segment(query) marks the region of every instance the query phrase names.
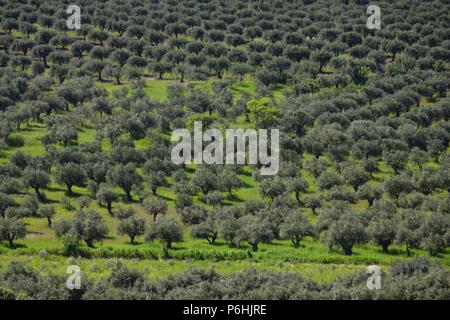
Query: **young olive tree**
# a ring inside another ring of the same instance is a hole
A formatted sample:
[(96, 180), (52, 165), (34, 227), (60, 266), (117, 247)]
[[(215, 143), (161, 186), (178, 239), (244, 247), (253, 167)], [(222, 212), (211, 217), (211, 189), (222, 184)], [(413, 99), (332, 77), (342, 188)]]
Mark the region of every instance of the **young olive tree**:
[(117, 226), (117, 230), (119, 234), (124, 235), (128, 235), (130, 238), (131, 244), (135, 244), (135, 238), (140, 235), (143, 235), (145, 231), (145, 223), (144, 219), (133, 216), (130, 216), (130, 217), (123, 219), (120, 220)]
[(54, 207), (50, 205), (43, 205), (39, 207), (37, 211), (37, 214), (39, 217), (46, 218), (48, 223), (48, 227), (50, 227), (50, 229), (52, 225), (52, 221), (51, 219), (55, 216), (56, 212)]
[(181, 242), (183, 239), (183, 232), (182, 225), (173, 217), (165, 215), (162, 215), (155, 220), (146, 231), (145, 236), (145, 241), (153, 241), (157, 239), (164, 243), (166, 249), (172, 249), (172, 244), (175, 242)]
[(307, 218), (302, 212), (298, 211), (293, 211), (287, 215), (284, 222), (280, 228), (282, 238), (286, 239), (290, 239), (295, 247), (299, 247), (301, 240), (306, 236), (314, 236), (314, 230), (312, 225)]
[(2, 239), (7, 240), (10, 248), (14, 248), (15, 246), (14, 241), (18, 239), (26, 237), (26, 227), (24, 222), (15, 217), (0, 217), (0, 240)]
[(347, 212), (340, 216), (340, 218), (332, 223), (329, 228), (325, 233), (325, 237), (324, 238), (328, 246), (336, 245), (341, 246), (343, 250), (345, 255), (352, 255), (352, 249), (355, 244), (362, 243), (366, 241), (366, 234), (364, 226), (361, 221), (360, 217), (358, 217), (356, 213), (351, 212)]

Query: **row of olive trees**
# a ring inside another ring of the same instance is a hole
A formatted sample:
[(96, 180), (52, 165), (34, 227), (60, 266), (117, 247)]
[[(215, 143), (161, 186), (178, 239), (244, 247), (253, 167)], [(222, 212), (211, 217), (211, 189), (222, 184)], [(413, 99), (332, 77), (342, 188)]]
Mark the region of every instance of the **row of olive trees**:
[(242, 241), (247, 241), (256, 252), (259, 243), (269, 243), (274, 239), (290, 239), (295, 247), (299, 247), (301, 241), (305, 236), (321, 237), (330, 251), (334, 245), (341, 247), (346, 255), (351, 255), (353, 246), (359, 244), (370, 242), (380, 245), (385, 253), (389, 252), (389, 246), (393, 244), (406, 245), (407, 254), (410, 255), (413, 248), (421, 248), (429, 251), (431, 255), (436, 255), (444, 251), (450, 241), (448, 229), (450, 222), (448, 215), (448, 199), (442, 201), (439, 210), (426, 217), (423, 211), (411, 209), (402, 209), (397, 212), (395, 205), (390, 201), (378, 200), (367, 212), (358, 213), (351, 210), (348, 203), (344, 201), (333, 201), (319, 212), (316, 224), (312, 224), (303, 213), (294, 208), (283, 207), (279, 205), (267, 207), (263, 204), (249, 203), (247, 208), (243, 210), (237, 208), (231, 209), (227, 208), (206, 212), (197, 207), (181, 213), (187, 222), (193, 224), (192, 233), (193, 237), (207, 240), (210, 244), (214, 244), (217, 238), (221, 237), (230, 244), (239, 247)]
[[(69, 290), (60, 284), (67, 280), (64, 276), (58, 276), (52, 273), (45, 275), (28, 266), (18, 262), (12, 262), (0, 275), (0, 299), (35, 299), (39, 300), (54, 299), (62, 300), (95, 299), (116, 300), (129, 299), (137, 300), (144, 299), (190, 299), (194, 295), (200, 299), (265, 299), (269, 300), (288, 299), (355, 299), (417, 300), (436, 299), (449, 300), (448, 283), (449, 271), (444, 267), (431, 262), (427, 258), (419, 257), (409, 261), (396, 263), (388, 269), (382, 269), (382, 287), (378, 290), (367, 289), (367, 273), (363, 270), (329, 282), (316, 282), (305, 278), (299, 273), (250, 269), (228, 275), (219, 274), (215, 270), (191, 269), (178, 274), (156, 279), (149, 279), (140, 270), (129, 268), (120, 262), (111, 267), (111, 274), (104, 278), (94, 280), (87, 276), (83, 275), (82, 287), (78, 290)], [(416, 291), (418, 285), (421, 289)]]
[[(152, 241), (158, 239), (164, 243), (165, 248), (172, 249), (172, 243), (182, 241), (183, 232), (181, 224), (174, 218), (170, 216), (162, 215), (146, 228), (144, 219), (136, 217), (133, 210), (121, 209), (115, 213), (119, 220), (117, 227), (119, 234), (123, 234), (129, 236), (133, 245), (137, 236), (145, 234), (145, 241)], [(104, 240), (108, 234), (108, 229), (102, 217), (98, 212), (91, 210), (85, 211), (78, 211), (73, 220), (66, 220), (58, 221), (54, 226), (55, 233), (57, 237), (62, 238), (65, 248), (67, 254), (75, 254), (79, 246), (80, 241), (85, 242), (87, 246), (93, 248), (95, 242)]]
[[(391, 55), (394, 61), (397, 54), (405, 49), (409, 56), (415, 59), (421, 59), (421, 65), (425, 66), (441, 60), (449, 59), (448, 41), (441, 29), (432, 35), (425, 31), (416, 29), (409, 33), (393, 24), (391, 31), (394, 37), (381, 32), (368, 35), (360, 28), (350, 25), (343, 29), (340, 24), (322, 30), (312, 20), (310, 25), (304, 25), (299, 21), (295, 23), (284, 20), (283, 24), (277, 24), (276, 29), (272, 22), (255, 21), (256, 26), (251, 26), (248, 21), (242, 24), (238, 21), (243, 17), (237, 18), (228, 15), (227, 19), (238, 20), (227, 28), (226, 21), (219, 20), (202, 30), (203, 25), (189, 27), (181, 23), (169, 23), (163, 19), (156, 25), (153, 18), (149, 26), (140, 21), (128, 21), (128, 16), (111, 18), (100, 13), (103, 10), (93, 10), (84, 15), (86, 21), (77, 38), (67, 35), (62, 17), (58, 13), (58, 23), (54, 25), (55, 20), (49, 15), (49, 11), (56, 15), (56, 11), (45, 7), (45, 14), (38, 18), (36, 14), (27, 14), (9, 13), (10, 17), (3, 24), (3, 28), (9, 32), (18, 29), (28, 37), (17, 39), (6, 34), (2, 39), (2, 46), (6, 52), (10, 49), (19, 54), (9, 57), (8, 53), (3, 53), (2, 60), (5, 66), (10, 59), (12, 64), (23, 69), (31, 65), (33, 60), (25, 55), (31, 51), (33, 58), (41, 60), (41, 64), (34, 63), (36, 71), (44, 72), (48, 60), (52, 61), (51, 73), (62, 82), (71, 73), (68, 64), (72, 56), (81, 59), (89, 54), (90, 59), (84, 64), (87, 71), (98, 76), (102, 81), (102, 70), (109, 77), (115, 78), (119, 84), (122, 73), (132, 75), (138, 69), (146, 67), (148, 63), (147, 59), (152, 59), (150, 70), (160, 78), (165, 72), (176, 71), (183, 81), (185, 75), (194, 72), (196, 77), (214, 74), (221, 78), (226, 70), (231, 69), (238, 76), (253, 72), (255, 68), (264, 67), (257, 75), (258, 80), (266, 84), (275, 81), (286, 81), (286, 69), (302, 60), (311, 60), (314, 65), (309, 64), (308, 69), (318, 69), (318, 74), (332, 58), (346, 51), (357, 61), (350, 65), (350, 73), (356, 82), (368, 76), (361, 74), (360, 60), (370, 60), (369, 64), (379, 69), (385, 62), (385, 56)], [(45, 28), (36, 28), (32, 25), (37, 22), (45, 24)], [(111, 68), (105, 61), (110, 56), (114, 64)], [(190, 34), (195, 40), (190, 42), (184, 35)], [(439, 21), (432, 21), (433, 27), (440, 26)], [(208, 18), (202, 16), (196, 17), (201, 21)], [(236, 48), (230, 50), (226, 47), (231, 45)], [(258, 19), (251, 14), (249, 19)], [(140, 20), (145, 17), (138, 14)], [(323, 15), (330, 14), (324, 10)], [(81, 66), (76, 63), (75, 69)], [(125, 64), (132, 69), (124, 68)], [(254, 41), (255, 37), (262, 40)], [(362, 23), (357, 19), (357, 25)]]

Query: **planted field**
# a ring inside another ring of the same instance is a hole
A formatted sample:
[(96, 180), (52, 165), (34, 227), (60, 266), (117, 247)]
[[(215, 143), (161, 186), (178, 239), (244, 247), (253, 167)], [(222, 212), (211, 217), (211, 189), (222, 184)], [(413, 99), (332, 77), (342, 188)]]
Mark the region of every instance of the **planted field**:
[[(68, 31), (64, 5), (57, 1), (32, 2), (0, 1), (0, 298), (74, 298), (72, 291), (60, 288), (69, 266), (78, 266), (86, 280), (80, 298), (197, 298), (210, 293), (194, 286), (198, 277), (206, 287), (225, 282), (215, 298), (275, 299), (372, 298), (382, 297), (398, 299), (449, 298), (450, 180), (449, 70), (450, 44), (448, 5), (444, 1), (380, 3), (383, 20), (381, 29), (367, 27), (367, 1), (295, 1), (261, 2), (145, 1), (96, 1), (81, 7), (81, 27)], [(378, 293), (366, 286), (367, 266), (378, 266), (388, 280)], [(244, 163), (239, 163), (239, 146), (223, 144), (231, 128), (243, 133)], [(176, 162), (180, 140), (173, 135), (183, 129), (188, 150), (182, 149), (184, 158), (201, 155), (203, 160)], [(413, 285), (427, 282), (422, 293), (397, 293), (397, 288)], [(33, 280), (50, 288), (42, 296), (23, 284)], [(173, 281), (174, 292), (148, 290)], [(177, 290), (190, 281), (184, 297)], [(244, 283), (255, 278), (255, 289)], [(271, 137), (263, 146), (262, 133)], [(132, 284), (119, 282), (125, 279), (136, 279)]]

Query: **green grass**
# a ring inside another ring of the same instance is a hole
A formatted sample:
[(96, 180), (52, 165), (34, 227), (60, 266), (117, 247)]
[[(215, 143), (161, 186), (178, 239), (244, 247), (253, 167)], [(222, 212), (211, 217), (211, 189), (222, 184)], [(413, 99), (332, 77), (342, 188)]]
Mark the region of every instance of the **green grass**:
[[(0, 246), (0, 270), (4, 269), (12, 261), (21, 261), (40, 271), (49, 271), (64, 274), (66, 266), (75, 263), (80, 266), (84, 272), (93, 277), (101, 277), (107, 275), (116, 261), (120, 261), (126, 265), (140, 270), (151, 277), (160, 277), (176, 272), (184, 271), (194, 266), (207, 269), (213, 267), (220, 273), (226, 274), (240, 271), (250, 268), (278, 271), (300, 272), (304, 277), (319, 281), (329, 281), (357, 270), (363, 270), (367, 265), (376, 264), (386, 269), (395, 262), (411, 259), (406, 257), (404, 248), (395, 246), (391, 248), (391, 254), (382, 253), (380, 249), (372, 245), (356, 246), (352, 256), (344, 256), (339, 250), (328, 252), (323, 244), (312, 238), (305, 238), (300, 248), (293, 248), (288, 241), (275, 241), (271, 244), (261, 244), (258, 252), (250, 252), (249, 245), (244, 245), (240, 248), (231, 248), (226, 244), (219, 240), (216, 246), (212, 246), (201, 240), (191, 240), (186, 233), (184, 242), (176, 244), (173, 250), (169, 250), (169, 257), (164, 257), (161, 243), (143, 243), (139, 241), (137, 245), (130, 245), (125, 237), (116, 237), (107, 239), (96, 249), (89, 249), (84, 247), (85, 252), (90, 253), (90, 258), (79, 258), (74, 262), (69, 262), (68, 258), (58, 254), (61, 250), (61, 244), (53, 238), (30, 239), (18, 241), (18, 248), (14, 250), (8, 249), (4, 246)], [(450, 268), (450, 259), (447, 251), (444, 257), (431, 259)], [(414, 250), (414, 256), (426, 254), (421, 250)], [(44, 257), (41, 252), (44, 247), (48, 253)]]
[(158, 101), (165, 101), (168, 99), (168, 95), (167, 90), (168, 86), (172, 84), (179, 83), (178, 81), (166, 80), (146, 80), (147, 86), (145, 90), (146, 94), (150, 97), (150, 99)]
[(120, 263), (130, 268), (134, 268), (139, 270), (148, 277), (156, 279), (175, 273), (186, 271), (194, 267), (198, 268), (207, 269), (214, 268), (219, 274), (228, 274), (243, 271), (249, 268), (253, 268), (257, 270), (268, 270), (273, 271), (296, 272), (300, 273), (304, 278), (324, 282), (332, 281), (339, 277), (348, 275), (355, 271), (364, 270), (365, 266), (361, 265), (320, 264), (310, 263), (297, 264), (281, 262), (274, 265), (266, 262), (240, 261), (220, 261), (216, 262), (204, 261), (151, 260), (113, 259), (97, 259), (93, 260), (81, 258), (75, 259), (52, 255), (42, 257), (38, 255), (32, 256), (15, 256), (3, 255), (0, 261), (0, 272), (6, 270), (9, 264), (14, 261), (20, 262), (28, 267), (45, 274), (54, 274), (62, 276), (67, 276), (66, 270), (69, 264), (75, 264), (79, 266), (83, 275), (95, 280), (103, 278), (110, 275), (114, 266), (118, 263)]
[[(247, 76), (241, 81), (239, 81), (232, 85), (230, 88), (235, 98), (236, 99), (240, 98), (244, 93), (248, 94), (251, 96), (255, 96), (256, 92), (257, 85), (255, 81), (252, 77)], [(273, 91), (273, 96), (277, 101), (282, 102), (285, 96), (285, 92), (291, 88), (291, 86), (286, 84), (276, 84)]]
[(30, 126), (23, 124), (21, 125), (21, 129), (11, 134), (10, 138), (21, 137), (24, 141), (23, 146), (15, 147), (7, 146), (0, 155), (0, 164), (4, 164), (8, 162), (9, 157), (13, 154), (17, 152), (22, 152), (31, 156), (44, 156), (46, 153), (45, 148), (41, 142), (40, 142), (43, 137), (48, 133), (44, 123), (35, 123), (30, 121)]
[[(169, 80), (165, 80), (145, 79), (146, 85), (144, 92), (153, 100), (162, 102), (167, 100), (168, 96), (167, 89), (169, 85), (179, 83), (179, 81)], [(123, 87), (129, 88), (129, 84), (125, 81), (122, 81), (122, 84), (120, 85), (115, 84), (115, 82), (97, 82), (97, 85), (101, 87), (106, 89), (109, 95), (116, 90), (118, 90)]]
[(232, 85), (230, 89), (235, 97), (235, 98), (239, 98), (245, 93), (251, 95), (251, 96), (255, 94), (256, 90), (256, 84), (254, 80), (250, 77), (245, 77), (243, 80)]

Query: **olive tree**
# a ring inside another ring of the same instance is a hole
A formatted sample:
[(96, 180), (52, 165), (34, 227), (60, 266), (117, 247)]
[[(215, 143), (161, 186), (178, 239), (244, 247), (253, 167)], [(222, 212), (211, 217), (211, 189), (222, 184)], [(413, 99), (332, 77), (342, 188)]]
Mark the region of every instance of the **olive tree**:
[(359, 187), (358, 191), (358, 195), (360, 199), (367, 200), (370, 208), (372, 206), (375, 200), (380, 199), (383, 193), (383, 188), (380, 186), (373, 185), (373, 186), (366, 183), (360, 187)]
[(117, 165), (108, 172), (108, 178), (111, 183), (115, 186), (119, 187), (123, 189), (126, 195), (126, 200), (131, 203), (132, 199), (131, 192), (134, 185), (138, 185), (142, 183), (142, 178), (137, 172), (134, 164), (129, 163), (125, 165)]
[(263, 197), (268, 197), (273, 200), (274, 198), (283, 194), (287, 191), (287, 189), (286, 185), (281, 179), (277, 178), (271, 179), (273, 178), (268, 178), (261, 181), (259, 188), (260, 195)]
[(356, 191), (358, 191), (358, 188), (370, 180), (370, 175), (365, 169), (360, 166), (351, 166), (345, 168), (342, 173), (346, 181), (346, 183), (350, 184), (354, 189)]
[(398, 174), (399, 170), (403, 169), (406, 165), (406, 163), (408, 156), (406, 152), (399, 150), (389, 152), (385, 152), (383, 155), (384, 160), (387, 164), (393, 168), (395, 173)]
[(301, 204), (300, 193), (305, 192), (306, 192), (309, 186), (307, 181), (304, 178), (300, 177), (295, 177), (291, 179), (290, 179), (288, 183), (288, 189), (289, 191), (294, 193), (297, 201), (300, 205)]
[(383, 252), (388, 253), (388, 247), (394, 242), (396, 235), (396, 224), (392, 213), (384, 211), (379, 211), (376, 215), (370, 222), (367, 229), (368, 236), (377, 244), (381, 245)]
[(111, 189), (106, 187), (101, 187), (96, 194), (97, 201), (101, 204), (106, 204), (107, 209), (108, 213), (112, 215), (112, 203), (118, 200), (118, 194)]
[(52, 224), (52, 220), (51, 219), (55, 216), (56, 212), (54, 207), (50, 205), (41, 205), (37, 210), (37, 214), (39, 217), (46, 218), (48, 223), (48, 225), (51, 229)]
[(261, 242), (269, 242), (274, 236), (268, 221), (264, 220), (259, 217), (251, 215), (246, 215), (239, 219), (239, 222), (242, 226), (239, 232), (240, 240), (247, 241), (252, 247), (253, 252), (258, 250), (258, 244)]
[(153, 241), (157, 239), (164, 243), (166, 249), (172, 249), (172, 243), (177, 242), (181, 242), (183, 239), (183, 230), (181, 225), (173, 216), (162, 215), (157, 218), (150, 226), (147, 230), (145, 234), (145, 241)]
[(412, 191), (413, 187), (412, 183), (409, 178), (405, 176), (399, 175), (400, 176), (395, 176), (385, 181), (384, 186), (384, 190), (392, 197), (396, 199), (398, 199), (399, 195), (404, 192), (406, 193)]
[(130, 216), (130, 217), (123, 219), (120, 220), (117, 226), (117, 230), (119, 234), (124, 235), (128, 235), (130, 238), (131, 244), (135, 244), (135, 238), (140, 235), (143, 235), (145, 231), (145, 223), (144, 219), (133, 216)]
[(340, 218), (332, 223), (331, 224), (328, 230), (326, 230), (324, 239), (328, 246), (336, 245), (341, 246), (344, 251), (344, 255), (352, 255), (352, 249), (355, 244), (362, 243), (366, 240), (366, 234), (364, 226), (359, 218), (356, 213), (348, 212), (341, 215)]
[(304, 198), (303, 203), (304, 201), (304, 206), (311, 209), (313, 214), (317, 214), (316, 210), (321, 207), (321, 198), (320, 196), (312, 195), (306, 195)]
[(421, 247), (426, 250), (431, 254), (429, 255), (435, 256), (442, 252), (444, 252), (446, 247), (448, 247), (450, 240), (450, 216), (447, 214), (433, 212), (426, 220), (422, 227), (423, 237)]
[(10, 196), (4, 193), (0, 192), (0, 215), (1, 217), (5, 217), (6, 212), (8, 208), (15, 206), (16, 206), (16, 203), (14, 199)]
[(68, 195), (71, 196), (73, 195), (73, 189), (72, 191), (73, 186), (84, 187), (86, 180), (86, 174), (84, 169), (81, 165), (71, 162), (60, 166), (59, 166), (56, 174), (56, 178), (57, 182), (66, 185)]
[(217, 175), (213, 172), (213, 170), (207, 167), (201, 166), (196, 169), (194, 177), (192, 179), (192, 183), (196, 186), (201, 189), (203, 194), (205, 195), (209, 192), (218, 188), (219, 182)]
[(42, 170), (34, 168), (28, 167), (30, 168), (25, 169), (23, 173), (23, 181), (25, 185), (29, 187), (34, 189), (35, 193), (37, 194), (39, 198), (42, 198), (42, 193), (41, 195), (40, 189), (45, 188), (49, 185), (50, 181), (50, 178), (48, 173)]
[(413, 248), (419, 248), (423, 237), (423, 231), (424, 217), (422, 212), (415, 210), (411, 209), (407, 209), (402, 211), (400, 215), (400, 221), (397, 226), (396, 243), (401, 244), (405, 244), (406, 246), (407, 255), (410, 256)]
[(153, 216), (153, 221), (155, 221), (159, 213), (160, 214), (165, 214), (167, 211), (168, 206), (166, 201), (164, 200), (158, 200), (160, 199), (155, 200), (145, 199), (142, 204), (143, 208), (144, 208), (145, 212)]
[(221, 187), (221, 189), (228, 192), (230, 196), (234, 195), (232, 193), (233, 189), (240, 188), (241, 184), (237, 175), (235, 171), (231, 170), (224, 170), (220, 173), (219, 178), (219, 183)]
[(235, 247), (239, 247), (242, 240), (240, 229), (242, 228), (242, 224), (234, 215), (228, 215), (221, 218), (219, 229), (219, 235), (227, 242), (231, 245)]
[(66, 238), (73, 237), (76, 239), (84, 241), (88, 247), (93, 248), (95, 241), (100, 241), (104, 239), (108, 233), (108, 229), (101, 215), (95, 211), (90, 210), (86, 212), (79, 211), (73, 220), (69, 221), (65, 220), (56, 222), (54, 226), (55, 233), (57, 237), (65, 239)]
[(14, 241), (18, 239), (26, 237), (26, 228), (24, 222), (15, 217), (0, 217), (0, 240), (2, 239), (7, 240), (10, 248), (14, 248), (15, 246)]
[(314, 230), (312, 225), (303, 213), (299, 211), (293, 211), (287, 215), (283, 223), (280, 228), (282, 238), (286, 239), (290, 239), (295, 247), (299, 247), (301, 240), (306, 236), (314, 236)]
[(209, 244), (213, 245), (218, 237), (220, 224), (220, 220), (218, 219), (218, 215), (214, 214), (215, 213), (210, 213), (206, 219), (202, 222), (193, 226), (191, 233), (193, 238), (199, 239), (203, 239), (207, 240)]

